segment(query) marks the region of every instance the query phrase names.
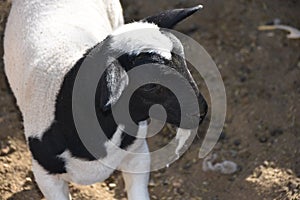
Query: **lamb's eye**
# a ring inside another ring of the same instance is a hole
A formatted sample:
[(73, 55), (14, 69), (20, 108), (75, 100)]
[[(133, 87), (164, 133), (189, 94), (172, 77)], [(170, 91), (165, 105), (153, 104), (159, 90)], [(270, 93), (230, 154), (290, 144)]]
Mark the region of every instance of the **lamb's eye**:
[(146, 92), (154, 91), (160, 88), (160, 85), (158, 84), (148, 84), (144, 86), (143, 85), (143, 90)]

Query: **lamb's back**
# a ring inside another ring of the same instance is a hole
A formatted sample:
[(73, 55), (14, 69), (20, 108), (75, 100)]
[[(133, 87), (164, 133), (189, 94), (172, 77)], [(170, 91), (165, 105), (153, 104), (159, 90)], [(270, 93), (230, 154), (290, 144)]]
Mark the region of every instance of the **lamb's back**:
[[(13, 2), (10, 14), (8, 18), (5, 34), (4, 45), (4, 53), (5, 71), (10, 85), (16, 98), (24, 119), (25, 135), (39, 135), (49, 127), (54, 118), (55, 104), (56, 96), (63, 81), (65, 75), (83, 55), (87, 50), (101, 41), (118, 25), (123, 24), (122, 10), (119, 4), (116, 5), (120, 9), (111, 14), (110, 10), (112, 5), (106, 4), (108, 0), (32, 0), (17, 0)], [(116, 1), (108, 1), (111, 3), (119, 3)]]

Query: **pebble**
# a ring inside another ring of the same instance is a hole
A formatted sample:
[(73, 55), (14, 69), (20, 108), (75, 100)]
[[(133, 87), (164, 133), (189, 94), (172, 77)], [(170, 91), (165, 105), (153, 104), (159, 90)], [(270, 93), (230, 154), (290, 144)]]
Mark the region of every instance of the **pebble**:
[(240, 139), (236, 139), (235, 141), (234, 139), (234, 144), (235, 146), (239, 146), (241, 144), (241, 140)]
[(238, 165), (237, 170), (239, 172), (241, 172), (243, 169), (244, 168), (240, 165)]
[(291, 169), (287, 169), (287, 171), (286, 171), (289, 175), (293, 175), (293, 171)]
[(235, 176), (230, 176), (228, 179), (228, 181), (233, 182), (235, 180)]
[(207, 181), (203, 181), (202, 184), (206, 186), (207, 184), (208, 186), (208, 182)]
[(211, 199), (213, 200), (219, 200), (219, 198), (220, 197), (216, 196)]
[(116, 186), (116, 184), (114, 183), (109, 183), (108, 185), (109, 189), (114, 189)]
[(6, 147), (1, 148), (0, 155), (3, 156), (4, 156), (10, 153), (10, 147), (8, 146), (4, 146)]
[(176, 190), (179, 195), (183, 195), (184, 194), (184, 190), (180, 188), (176, 188), (178, 189)]
[(294, 181), (289, 181), (288, 184), (288, 188), (292, 189), (293, 190), (300, 188), (300, 187), (299, 183), (297, 183)]
[(180, 188), (182, 185), (182, 180), (180, 179), (181, 180), (174, 181), (172, 184), (174, 188)]
[(0, 142), (0, 156), (5, 156), (16, 151), (16, 147), (13, 145), (11, 141), (7, 141), (6, 144), (4, 142)]
[(150, 186), (148, 187), (155, 187), (157, 185), (152, 178), (151, 180), (150, 180), (148, 185)]
[(5, 163), (1, 165), (5, 168), (9, 168), (9, 165)]
[(238, 152), (234, 150), (230, 150), (230, 153), (232, 157), (236, 157), (238, 153)]
[(244, 83), (247, 79), (245, 76), (241, 76), (243, 77), (240, 77), (240, 82)]
[(263, 164), (264, 167), (268, 167), (269, 166), (269, 162), (268, 161), (264, 161)]
[(274, 33), (272, 32), (270, 32), (266, 34), (268, 35), (266, 36), (270, 37), (274, 37)]
[(270, 134), (270, 135), (274, 137), (274, 136), (278, 136), (283, 134), (283, 130), (281, 129), (275, 129), (271, 131)]
[(163, 182), (163, 185), (166, 185), (164, 186), (169, 185), (169, 182), (166, 178)]
[(190, 161), (188, 161), (184, 164), (183, 169), (186, 170), (187, 170), (191, 168), (192, 164)]
[(269, 139), (265, 136), (259, 136), (259, 142), (262, 143), (266, 143), (268, 140)]
[(275, 18), (273, 21), (274, 26), (275, 25), (279, 25), (281, 22), (282, 21), (278, 18)]
[(258, 170), (256, 170), (255, 172), (254, 170), (253, 176), (254, 178), (258, 178), (262, 175), (262, 171)]
[(29, 177), (27, 177), (25, 178), (26, 182), (32, 182), (32, 179)]

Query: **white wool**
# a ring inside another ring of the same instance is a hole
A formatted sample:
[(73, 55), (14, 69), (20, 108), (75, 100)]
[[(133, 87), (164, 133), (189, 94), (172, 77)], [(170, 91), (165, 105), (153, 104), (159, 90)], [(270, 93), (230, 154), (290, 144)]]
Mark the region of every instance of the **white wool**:
[(161, 33), (158, 26), (154, 24), (141, 22), (135, 22), (127, 25), (126, 26), (122, 26), (115, 30), (112, 35), (114, 36), (112, 42), (111, 47), (125, 53), (131, 52), (133, 54), (138, 54), (142, 52), (153, 52), (157, 53), (170, 60), (172, 56), (171, 57), (171, 52), (173, 48), (173, 44), (171, 40), (165, 35)]
[(83, 55), (87, 50), (101, 41), (116, 28), (123, 24), (122, 8), (117, 0), (77, 0), (18, 0), (13, 2), (10, 14), (8, 19), (5, 33), (4, 46), (5, 53), (4, 58), (6, 74), (17, 101), (17, 103), (23, 115), (25, 132), (27, 137), (34, 135), (38, 137), (50, 126), (54, 119), (55, 103), (56, 97), (66, 74)]

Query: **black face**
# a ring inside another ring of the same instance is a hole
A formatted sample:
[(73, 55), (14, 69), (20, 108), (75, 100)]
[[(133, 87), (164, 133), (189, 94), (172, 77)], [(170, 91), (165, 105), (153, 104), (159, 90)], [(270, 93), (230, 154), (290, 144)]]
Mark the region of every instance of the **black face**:
[[(125, 54), (121, 56), (118, 60), (119, 62), (126, 71), (128, 71), (133, 68), (145, 64), (150, 64), (154, 67), (161, 69), (161, 73), (166, 73), (166, 69), (172, 68), (181, 74), (183, 78), (189, 82), (193, 89), (193, 94), (196, 94), (198, 100), (197, 105), (199, 108), (200, 114), (194, 113), (189, 113), (187, 117), (187, 123), (179, 125), (182, 119), (181, 107), (178, 100), (174, 93), (169, 89), (159, 84), (150, 83), (143, 86), (137, 89), (131, 97), (130, 102), (130, 113), (133, 120), (137, 123), (141, 121), (145, 120), (149, 118), (149, 111), (150, 107), (156, 104), (163, 106), (167, 114), (167, 122), (176, 126), (179, 127), (188, 129), (195, 128), (195, 124), (197, 125), (202, 122), (207, 112), (207, 104), (205, 100), (201, 94), (198, 90), (196, 85), (187, 68), (184, 59), (180, 56), (172, 53), (172, 58), (173, 59), (169, 60), (156, 53), (142, 53), (138, 55), (131, 55)], [(162, 116), (153, 116), (160, 120), (165, 120), (159, 118)], [(130, 87), (130, 80), (128, 86), (126, 87)]]

